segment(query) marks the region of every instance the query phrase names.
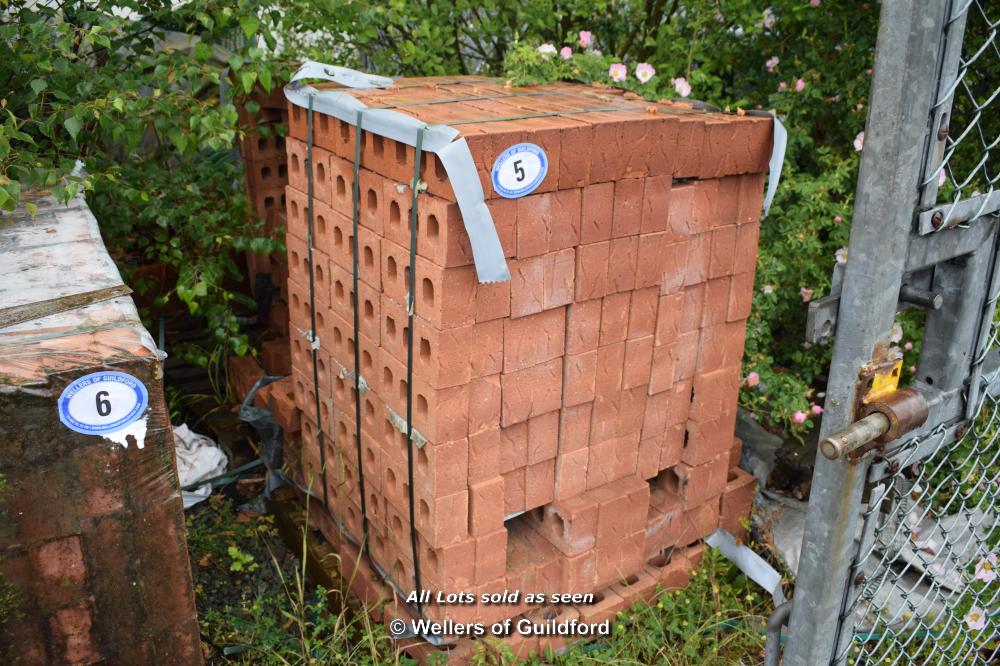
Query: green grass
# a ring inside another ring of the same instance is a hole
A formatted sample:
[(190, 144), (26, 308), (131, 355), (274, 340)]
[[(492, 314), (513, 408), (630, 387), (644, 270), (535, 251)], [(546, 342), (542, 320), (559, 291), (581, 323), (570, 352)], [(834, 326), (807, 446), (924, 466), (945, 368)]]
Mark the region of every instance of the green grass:
[[(231, 501), (215, 496), (188, 520), (188, 535), (203, 639), (210, 648), (209, 663), (266, 664), (410, 664), (414, 661), (398, 653), (383, 625), (371, 621), (368, 614), (349, 602), (346, 582), (333, 591), (307, 584), (304, 563), (283, 546), (269, 516), (236, 512)], [(518, 661), (498, 640), (484, 640), (473, 655), (473, 664), (510, 666), (552, 664), (571, 666), (590, 664), (639, 664), (698, 665), (759, 663), (764, 648), (763, 627), (771, 610), (770, 598), (715, 550), (707, 550), (687, 589), (664, 592), (652, 603), (638, 603), (617, 616), (609, 638), (573, 645), (559, 655), (544, 655)]]

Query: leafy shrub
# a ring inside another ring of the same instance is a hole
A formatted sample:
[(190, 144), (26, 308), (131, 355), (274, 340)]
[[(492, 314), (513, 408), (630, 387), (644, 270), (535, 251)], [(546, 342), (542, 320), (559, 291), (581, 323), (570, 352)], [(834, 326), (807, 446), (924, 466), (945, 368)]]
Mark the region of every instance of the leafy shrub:
[[(242, 353), (248, 347), (233, 315), (233, 303), (240, 298), (225, 283), (243, 279), (234, 258), (242, 250), (269, 251), (275, 244), (260, 237), (259, 224), (251, 215), (242, 191), (240, 166), (226, 157), (239, 135), (236, 107), (229, 99), (252, 90), (258, 83), (269, 90), (276, 66), (250, 38), (274, 45), (274, 38), (256, 17), (262, 5), (244, 0), (237, 4), (207, 1), (177, 5), (141, 0), (129, 3), (97, 2), (36, 3), (19, 0), (2, 4), (0, 20), (0, 90), (4, 90), (0, 123), (0, 210), (12, 210), (24, 189), (49, 188), (62, 201), (84, 192), (128, 281), (137, 265), (158, 260), (173, 268), (178, 278), (161, 300), (174, 293), (194, 313), (207, 315), (214, 342)], [(73, 173), (78, 159), (86, 171)], [(229, 87), (229, 97), (220, 97), (221, 87)], [(229, 54), (226, 63), (216, 60), (220, 54)], [(232, 51), (217, 48), (225, 42)]]

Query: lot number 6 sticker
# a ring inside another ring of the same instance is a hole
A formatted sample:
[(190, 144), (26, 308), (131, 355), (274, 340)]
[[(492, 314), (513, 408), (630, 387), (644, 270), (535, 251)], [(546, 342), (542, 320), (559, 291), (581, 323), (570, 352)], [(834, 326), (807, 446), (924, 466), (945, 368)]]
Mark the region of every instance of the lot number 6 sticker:
[(495, 191), (504, 198), (519, 198), (535, 190), (545, 178), (548, 168), (548, 163), (546, 155), (542, 148), (532, 143), (519, 143), (508, 148), (497, 158), (492, 168), (492, 180)]
[(111, 433), (122, 429), (142, 416), (148, 404), (148, 393), (146, 387), (136, 378), (126, 373), (114, 372), (99, 372), (80, 377), (65, 388), (58, 401), (60, 421), (70, 429), (83, 434), (100, 435)]

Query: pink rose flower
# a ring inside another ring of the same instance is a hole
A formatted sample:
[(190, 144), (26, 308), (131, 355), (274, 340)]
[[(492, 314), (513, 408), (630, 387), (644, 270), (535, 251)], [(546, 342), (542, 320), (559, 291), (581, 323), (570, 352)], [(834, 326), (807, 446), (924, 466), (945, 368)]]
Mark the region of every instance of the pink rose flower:
[(537, 50), (546, 60), (549, 56), (557, 53), (557, 49), (554, 45), (546, 43), (539, 46)]
[(567, 60), (571, 58), (572, 54), (572, 49), (568, 46), (564, 46), (560, 51), (560, 55), (562, 59)]
[(813, 404), (810, 409), (811, 413), (815, 415), (819, 415), (823, 413), (823, 408), (817, 404)]
[(627, 67), (622, 63), (615, 63), (610, 66), (609, 71), (609, 76), (613, 81), (618, 82), (624, 81), (627, 77)]
[(835, 223), (839, 223), (843, 221), (843, 219), (840, 215), (836, 215), (834, 218)]
[(913, 349), (913, 345), (912, 342), (906, 342), (903, 346), (905, 350), (909, 351)]
[(975, 567), (975, 579), (987, 583), (991, 583), (996, 579), (997, 575), (996, 571), (998, 563), (997, 554), (991, 553), (980, 560)]
[(807, 420), (808, 416), (806, 412), (800, 411), (796, 411), (792, 417), (792, 421), (797, 424), (802, 424)]
[(579, 43), (580, 47), (585, 49), (591, 46), (593, 39), (592, 33), (590, 31), (581, 30), (579, 33)]
[(799, 292), (803, 302), (808, 302), (812, 299), (814, 292), (813, 290), (808, 288), (802, 287)]
[(860, 131), (856, 136), (853, 142), (853, 146), (856, 151), (860, 152), (863, 148), (865, 135), (865, 131)]
[(688, 97), (691, 93), (692, 89), (688, 81), (683, 77), (678, 77), (671, 80), (674, 86), (676, 93), (682, 97)]
[(779, 82), (778, 91), (783, 91), (787, 89), (787, 84), (784, 80), (783, 81)]
[(964, 619), (964, 620), (970, 630), (977, 631), (982, 630), (986, 624), (986, 612), (980, 607), (972, 606)]
[(639, 63), (636, 67), (635, 73), (636, 77), (641, 83), (645, 84), (654, 76), (656, 72), (654, 67), (648, 63)]
[(821, 5), (821, 0), (810, 0), (810, 5), (814, 7), (817, 7)]
[(795, 84), (795, 91), (798, 92), (802, 92), (804, 89), (806, 84), (802, 78), (798, 78)]
[(766, 61), (765, 62), (765, 67), (769, 73), (773, 73), (780, 61), (777, 56), (773, 56)]
[(759, 385), (760, 381), (759, 373), (755, 372), (749, 372), (744, 381), (747, 386), (753, 387)]

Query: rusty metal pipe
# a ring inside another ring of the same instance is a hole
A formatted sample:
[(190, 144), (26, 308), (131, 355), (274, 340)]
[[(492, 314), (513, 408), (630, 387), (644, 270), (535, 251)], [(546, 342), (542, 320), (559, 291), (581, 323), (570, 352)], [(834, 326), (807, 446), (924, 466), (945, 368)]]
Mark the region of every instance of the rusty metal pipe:
[(875, 412), (851, 424), (845, 428), (823, 439), (819, 445), (821, 453), (828, 459), (835, 460), (846, 456), (851, 452), (876, 440), (890, 430), (890, 421), (887, 416), (879, 412)]

